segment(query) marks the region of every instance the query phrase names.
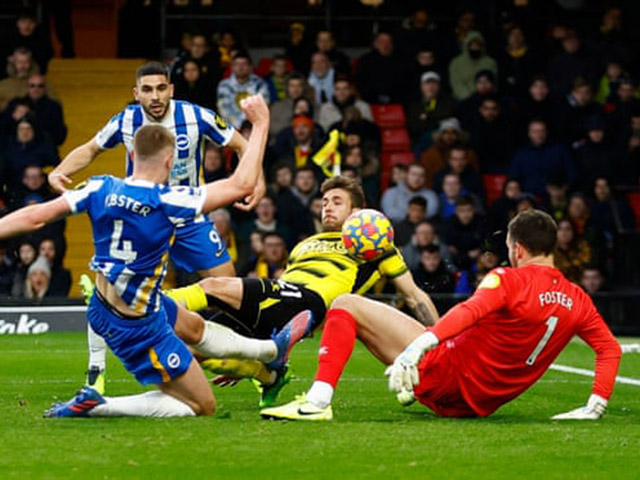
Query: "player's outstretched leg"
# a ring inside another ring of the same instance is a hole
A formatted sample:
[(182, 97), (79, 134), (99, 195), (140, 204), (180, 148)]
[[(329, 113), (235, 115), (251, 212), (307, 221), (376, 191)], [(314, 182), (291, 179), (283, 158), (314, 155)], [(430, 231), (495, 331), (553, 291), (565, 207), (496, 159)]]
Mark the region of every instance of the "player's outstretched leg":
[(339, 379), (353, 351), (356, 338), (360, 339), (374, 355), (386, 365), (392, 363), (396, 356), (402, 352), (406, 346), (424, 331), (424, 327), (417, 321), (387, 305), (355, 295), (344, 295), (335, 300), (327, 314), (318, 357), (318, 368), (315, 380), (310, 390), (306, 394), (283, 406), (263, 409), (260, 413), (263, 418), (272, 419), (317, 420), (330, 420), (333, 416), (331, 406), (332, 398)]
[[(87, 338), (89, 354), (88, 367), (86, 374), (86, 385), (92, 388), (102, 395), (105, 391), (106, 358), (107, 346), (103, 338), (94, 332), (89, 323), (87, 326)], [(79, 281), (85, 302), (88, 306), (94, 291), (95, 286), (88, 275), (82, 274)]]

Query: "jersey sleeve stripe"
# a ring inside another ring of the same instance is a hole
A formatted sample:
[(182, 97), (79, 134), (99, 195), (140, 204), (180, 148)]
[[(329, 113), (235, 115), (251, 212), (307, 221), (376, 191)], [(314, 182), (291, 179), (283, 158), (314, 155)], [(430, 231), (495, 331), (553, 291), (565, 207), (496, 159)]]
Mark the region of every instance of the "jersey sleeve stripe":
[(80, 204), (84, 202), (89, 198), (91, 194), (99, 190), (102, 186), (104, 182), (103, 180), (89, 180), (89, 182), (82, 188), (75, 190), (68, 190), (62, 195), (69, 205), (70, 208), (73, 213), (77, 213), (79, 209), (84, 210)]

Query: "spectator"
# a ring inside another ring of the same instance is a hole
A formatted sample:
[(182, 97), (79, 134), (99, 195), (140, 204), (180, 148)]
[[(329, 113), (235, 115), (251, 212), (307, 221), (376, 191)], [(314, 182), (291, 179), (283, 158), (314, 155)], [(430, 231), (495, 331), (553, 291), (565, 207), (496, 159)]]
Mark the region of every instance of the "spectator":
[(228, 211), (223, 208), (219, 208), (209, 214), (209, 218), (213, 221), (219, 237), (219, 240), (225, 245), (234, 265), (238, 265), (240, 261), (240, 251), (237, 239), (234, 231), (231, 225), (231, 217)]
[(285, 47), (285, 54), (293, 64), (294, 70), (306, 75), (309, 70), (309, 60), (313, 51), (312, 47), (305, 37), (305, 26), (301, 23), (296, 22), (290, 25), (289, 32), (289, 38)]
[(439, 239), (436, 233), (436, 229), (433, 222), (426, 220), (422, 220), (416, 227), (410, 242), (404, 245), (401, 249), (402, 254), (409, 269), (414, 270), (418, 268), (420, 264), (421, 250), (426, 247), (433, 245), (439, 248), (441, 257), (446, 263), (450, 257), (448, 249)]
[(262, 233), (271, 232), (276, 232), (284, 238), (291, 245), (289, 226), (276, 220), (276, 212), (275, 201), (270, 196), (265, 196), (259, 202), (255, 210), (256, 218), (244, 226), (244, 231), (242, 235), (242, 239), (247, 242), (250, 240), (250, 234), (255, 231)]
[[(436, 173), (446, 167), (450, 149), (456, 144), (464, 144), (467, 138), (467, 134), (461, 130), (460, 124), (456, 118), (451, 118), (441, 121), (438, 130), (433, 136), (434, 140), (434, 145), (422, 153), (420, 161), (425, 168), (426, 178), (425, 184), (428, 189), (432, 187)], [(469, 152), (469, 162), (477, 171), (477, 159), (474, 151)]]
[(303, 167), (296, 171), (294, 179), (294, 185), (292, 189), (292, 192), (306, 210), (308, 209), (312, 200), (317, 194), (319, 190), (313, 167)]
[(30, 99), (26, 97), (19, 97), (12, 100), (0, 117), (1, 130), (0, 128), (0, 148), (7, 138), (14, 135), (20, 120), (29, 114), (33, 114), (33, 105)]
[(496, 87), (496, 81), (495, 74), (489, 70), (480, 70), (475, 76), (475, 90), (469, 97), (459, 103), (456, 109), (456, 115), (460, 120), (464, 128), (467, 128), (476, 118), (482, 102), (485, 98), (495, 95)]
[[(275, 168), (275, 180), (273, 189), (273, 193), (276, 207), (276, 219), (280, 222), (291, 227), (293, 240), (296, 241), (313, 232), (312, 218), (306, 206), (301, 202), (300, 198), (306, 199), (306, 195), (299, 190), (297, 192), (300, 197), (296, 196), (293, 191), (293, 171), (290, 165), (284, 164), (278, 164)], [(313, 171), (310, 171), (311, 177), (311, 191), (315, 186), (315, 179), (313, 176)], [(306, 179), (299, 179), (301, 186), (305, 190), (310, 187), (305, 187)], [(302, 177), (308, 175), (308, 173), (301, 173)]]
[(412, 102), (422, 99), (422, 94), (421, 89), (416, 87), (420, 85), (424, 74), (428, 72), (435, 72), (439, 77), (440, 90), (448, 94), (450, 93), (448, 74), (446, 66), (442, 66), (440, 60), (437, 56), (435, 48), (427, 44), (419, 47), (416, 54), (411, 60), (407, 77), (406, 88), (409, 96), (408, 100)]
[(51, 284), (51, 271), (47, 259), (43, 257), (38, 257), (29, 267), (27, 273), (24, 290), (24, 298), (29, 299), (40, 299), (51, 296), (50, 292), (49, 292)]
[(468, 35), (472, 33), (475, 29), (476, 20), (476, 16), (474, 12), (468, 9), (462, 11), (458, 17), (456, 25), (453, 31), (449, 34), (444, 36), (442, 44), (442, 48), (443, 58), (449, 61), (455, 56), (459, 54), (464, 50)]
[(594, 60), (585, 49), (574, 30), (568, 30), (561, 43), (562, 50), (554, 56), (549, 61), (547, 70), (549, 79), (554, 79), (550, 85), (553, 98), (563, 99), (569, 93), (575, 78), (582, 77), (592, 85), (595, 81), (595, 67)]
[(279, 278), (283, 273), (287, 263), (288, 255), (284, 240), (282, 236), (275, 232), (265, 232), (262, 237), (263, 250), (261, 255), (255, 260), (249, 263), (240, 276), (247, 276), (252, 278), (275, 279)]
[(334, 70), (338, 74), (347, 75), (347, 76), (351, 74), (351, 63), (349, 57), (343, 52), (337, 49), (335, 39), (332, 32), (328, 30), (320, 30), (316, 35), (316, 46), (317, 52), (321, 52), (325, 54), (329, 60)]
[(453, 263), (458, 270), (468, 270), (479, 259), (481, 252), (481, 248), (485, 237), (485, 233), (481, 218), (477, 215), (474, 202), (472, 198), (463, 194), (456, 201), (455, 214), (444, 221), (443, 228), (443, 241), (448, 247), (451, 255)]
[(390, 182), (389, 186), (392, 187), (397, 185), (406, 181), (408, 167), (403, 164), (394, 164), (392, 167)]
[(475, 204), (475, 211), (478, 213), (483, 213), (484, 211), (478, 198), (464, 189), (459, 175), (455, 173), (449, 173), (444, 176), (442, 183), (442, 192), (439, 196), (439, 216), (443, 219), (447, 219), (451, 217), (455, 214), (456, 204), (459, 198), (463, 196), (471, 198)]
[(352, 106), (360, 112), (362, 118), (368, 121), (373, 121), (372, 113), (369, 104), (361, 100), (356, 98), (352, 85), (349, 79), (345, 77), (338, 76), (335, 80), (334, 85), (334, 93), (330, 100), (320, 106), (318, 123), (328, 132), (333, 124), (342, 121), (345, 108)]
[(48, 187), (46, 177), (41, 166), (34, 165), (27, 165), (24, 169), (22, 175), (21, 187), (13, 187), (15, 197), (13, 207), (17, 208), (25, 206), (35, 199), (40, 198), (34, 203), (39, 203), (52, 199), (53, 195)]
[(39, 74), (31, 74), (28, 79), (28, 87), (26, 97), (15, 99), (8, 103), (7, 111), (12, 111), (15, 104), (26, 100), (29, 104), (29, 108), (35, 115), (38, 127), (46, 134), (51, 142), (58, 147), (66, 140), (67, 128), (64, 122), (63, 111), (61, 104), (47, 95), (47, 82), (44, 76)]
[(591, 295), (601, 291), (605, 290), (605, 281), (601, 271), (597, 268), (591, 266), (587, 266), (582, 270), (582, 275), (580, 280), (580, 284), (585, 291)]
[(622, 17), (623, 13), (620, 7), (616, 6), (611, 6), (605, 10), (602, 18), (602, 22), (596, 36), (596, 56), (600, 65), (604, 65), (609, 61), (615, 59), (622, 62), (626, 65), (632, 65), (634, 61), (634, 43), (624, 31), (622, 27)]
[(360, 57), (356, 75), (356, 83), (363, 100), (371, 104), (384, 104), (402, 102), (405, 98), (403, 77), (405, 72), (404, 64), (394, 52), (393, 38), (389, 33), (381, 32), (375, 36), (372, 50)]
[(425, 188), (425, 170), (423, 166), (419, 164), (413, 164), (409, 166), (406, 181), (388, 189), (382, 196), (381, 205), (383, 212), (393, 221), (397, 222), (402, 221), (405, 217), (410, 199), (417, 195), (423, 197), (427, 203), (427, 218), (432, 218), (438, 213), (438, 199), (436, 194), (432, 190)]
[(270, 100), (272, 104), (287, 97), (286, 86), (288, 77), (287, 72), (287, 58), (282, 55), (277, 55), (273, 57), (270, 68), (270, 74), (265, 78), (270, 94)]
[(285, 83), (285, 90), (286, 96), (282, 99), (270, 104), (270, 137), (273, 143), (274, 139), (282, 130), (291, 125), (294, 109), (294, 100), (304, 97), (309, 101), (312, 97), (309, 92), (305, 92), (306, 88), (310, 89), (306, 83), (305, 79), (299, 72), (293, 72), (288, 77)]
[(7, 175), (14, 187), (20, 186), (24, 168), (29, 165), (33, 165), (42, 167), (56, 165), (59, 160), (55, 147), (39, 132), (35, 130), (33, 118), (29, 116), (25, 116), (18, 124), (15, 136), (9, 141), (3, 151), (4, 158), (7, 163)]
[[(24, 48), (33, 53), (33, 57), (39, 68), (39, 71), (45, 74), (47, 73), (48, 65), (53, 55), (53, 50), (47, 30), (38, 25), (36, 16), (34, 11), (29, 10), (24, 10), (18, 15), (15, 26), (2, 40), (2, 45), (0, 48), (0, 59), (4, 60), (7, 57), (18, 48)], [(1, 72), (0, 78), (4, 77), (4, 72)]]
[(442, 193), (442, 185), (445, 174), (454, 173), (458, 175), (465, 191), (472, 193), (480, 199), (484, 199), (485, 195), (482, 178), (478, 174), (469, 164), (469, 149), (463, 145), (459, 144), (453, 146), (449, 151), (449, 156), (447, 160), (447, 166), (436, 174), (433, 184), (433, 188), (438, 194)]
[(414, 59), (421, 47), (428, 45), (434, 46), (438, 43), (437, 26), (424, 7), (417, 7), (411, 14), (411, 15), (403, 20), (398, 31), (395, 35), (398, 55), (405, 61)]
[(559, 141), (563, 142), (575, 149), (582, 145), (586, 140), (587, 126), (587, 122), (590, 117), (601, 114), (601, 107), (594, 101), (591, 87), (583, 77), (577, 77), (574, 81), (570, 94), (565, 98), (558, 101), (555, 113), (556, 131), (559, 137)]
[(31, 240), (25, 239), (18, 244), (17, 251), (17, 263), (11, 289), (11, 296), (14, 297), (20, 298), (24, 297), (25, 287), (28, 270), (31, 264), (36, 260), (37, 252), (35, 247)]
[(493, 203), (488, 209), (487, 219), (489, 222), (489, 229), (493, 232), (500, 230), (506, 231), (507, 226), (509, 221), (515, 216), (517, 207), (517, 200), (523, 192), (518, 181), (512, 179), (506, 181), (503, 190), (502, 196)]
[(416, 269), (412, 270), (412, 274), (415, 282), (421, 289), (428, 293), (453, 293), (455, 288), (455, 277), (448, 269), (441, 256), (439, 247), (435, 245), (428, 245), (421, 250), (420, 259), (420, 266)]
[(623, 145), (626, 139), (625, 137), (628, 133), (630, 123), (634, 112), (640, 111), (640, 100), (636, 98), (637, 92), (635, 83), (628, 77), (621, 77), (612, 96), (612, 97), (604, 107), (606, 115), (607, 132), (616, 145)]
[[(22, 97), (26, 95), (28, 91), (28, 79), (31, 74), (38, 73), (39, 69), (37, 65), (33, 60), (31, 51), (21, 46), (15, 50), (9, 60), (7, 66), (8, 77), (0, 81), (0, 112), (4, 111), (11, 100), (18, 97)], [(51, 95), (51, 91), (48, 91), (49, 95)]]
[(235, 56), (239, 51), (243, 51), (247, 49), (241, 47), (237, 41), (235, 34), (230, 30), (222, 30), (216, 37), (219, 59), (219, 66), (221, 71), (225, 71), (233, 62)]
[(604, 73), (598, 82), (596, 92), (594, 96), (595, 101), (601, 104), (604, 104), (608, 101), (612, 101), (615, 96), (616, 90), (618, 89), (619, 83), (623, 78), (629, 78), (618, 61), (612, 60), (607, 63)]
[(506, 39), (506, 45), (499, 60), (500, 72), (499, 84), (501, 93), (506, 94), (518, 99), (524, 97), (531, 78), (535, 74), (540, 72), (540, 63), (533, 48), (526, 40), (524, 31), (521, 27), (516, 25), (508, 31)]
[(62, 256), (56, 254), (57, 250), (55, 242), (52, 238), (45, 238), (40, 242), (39, 249), (39, 258), (45, 258), (50, 269), (50, 285), (46, 296), (57, 297), (67, 297), (71, 287), (71, 275), (69, 270), (62, 267)]
[(589, 265), (592, 257), (590, 248), (587, 242), (578, 235), (572, 223), (567, 218), (558, 222), (557, 235), (557, 243), (553, 254), (555, 266), (570, 280), (577, 283), (581, 280), (582, 274), (587, 265)]
[(433, 71), (429, 71), (422, 74), (420, 81), (421, 100), (409, 103), (406, 109), (406, 125), (414, 145), (418, 142), (423, 143), (420, 138), (425, 135), (430, 136), (438, 126), (440, 122), (453, 116), (454, 110), (454, 104), (452, 99), (441, 91), (441, 78), (439, 74)]
[(633, 229), (635, 225), (633, 213), (628, 203), (622, 198), (612, 194), (610, 181), (607, 177), (602, 176), (594, 178), (591, 191), (594, 196), (594, 201), (591, 206), (591, 215), (596, 226), (604, 235), (608, 245), (612, 245), (619, 234)]
[(529, 85), (528, 92), (526, 96), (519, 101), (517, 108), (516, 123), (518, 130), (516, 139), (520, 144), (526, 141), (529, 122), (534, 119), (542, 119), (548, 127), (554, 125), (554, 105), (549, 95), (549, 90), (548, 83), (545, 77), (539, 75), (533, 77)]
[(228, 177), (228, 173), (227, 170), (221, 149), (215, 144), (208, 142), (205, 147), (205, 153), (203, 163), (203, 167), (205, 182), (208, 183)]
[(218, 97), (218, 110), (221, 116), (231, 123), (234, 127), (239, 128), (246, 117), (240, 107), (239, 103), (240, 99), (250, 95), (261, 94), (267, 103), (269, 102), (269, 91), (265, 82), (259, 77), (251, 72), (253, 69), (250, 57), (245, 53), (237, 53), (234, 57), (231, 66), (232, 73), (230, 77), (220, 82), (217, 89)]
[(181, 67), (181, 77), (174, 79), (174, 98), (188, 101), (207, 108), (214, 108), (215, 104), (215, 91), (211, 87), (203, 78), (201, 72), (200, 67), (196, 61), (192, 59), (187, 59)]
[(476, 31), (471, 31), (466, 36), (463, 52), (452, 60), (449, 66), (449, 76), (454, 97), (458, 100), (463, 100), (474, 94), (475, 78), (477, 73), (484, 70), (488, 70), (497, 76), (498, 70), (495, 60), (486, 53), (484, 38), (480, 32)]
[(355, 144), (346, 148), (342, 162), (344, 166), (355, 168), (359, 171), (362, 177), (362, 186), (365, 193), (365, 197), (370, 200), (375, 198), (376, 202), (366, 202), (370, 205), (377, 205), (379, 196), (379, 170), (380, 164), (377, 157), (369, 154), (365, 154), (363, 147), (359, 144)]
[(514, 150), (514, 133), (510, 119), (506, 118), (496, 97), (490, 96), (483, 99), (475, 119), (469, 127), (470, 139), (469, 143), (478, 156), (481, 174), (504, 174), (508, 172), (509, 166)]
[(309, 210), (310, 210), (312, 216), (312, 220), (313, 228), (311, 232), (311, 235), (323, 232), (324, 230), (321, 219), (322, 209), (322, 196), (317, 196), (312, 199)]
[(564, 175), (569, 185), (573, 185), (576, 180), (576, 168), (567, 150), (563, 145), (547, 143), (547, 127), (543, 120), (534, 119), (529, 124), (528, 130), (529, 144), (516, 152), (511, 164), (508, 177), (519, 181), (524, 191), (543, 198), (546, 193), (546, 184), (551, 175)]
[(420, 196), (416, 196), (410, 199), (407, 209), (407, 215), (402, 221), (393, 223), (394, 231), (394, 242), (398, 247), (402, 247), (410, 241), (414, 233), (416, 227), (420, 222), (426, 218), (427, 204), (426, 200)]
[(316, 129), (312, 117), (302, 114), (294, 116), (290, 129), (286, 129), (280, 132), (276, 141), (274, 148), (274, 153), (278, 163), (285, 163), (296, 169), (309, 165), (312, 154), (316, 152), (322, 145), (322, 136), (321, 129)]
[[(211, 104), (215, 105), (215, 95), (216, 87), (221, 78), (220, 55), (216, 48), (212, 49), (206, 36), (200, 33), (196, 33), (191, 36), (191, 40), (188, 46), (188, 54), (178, 58), (171, 68), (171, 78), (189, 82), (199, 81), (203, 89), (210, 92), (208, 101), (206, 106)], [(197, 79), (193, 80), (196, 71), (191, 66), (190, 80), (186, 80), (184, 72), (187, 62), (195, 62), (199, 68), (199, 74)]]
[(380, 132), (379, 127), (374, 123), (368, 120), (362, 118), (362, 115), (358, 109), (353, 106), (347, 106), (344, 110), (341, 122), (333, 124), (329, 130), (337, 129), (341, 131), (345, 134), (345, 143), (347, 147), (358, 146), (362, 146), (364, 156), (375, 157), (376, 161), (379, 159), (381, 145)]
[(568, 191), (569, 187), (563, 175), (552, 175), (547, 182), (546, 189), (548, 197), (545, 208), (557, 222), (565, 216), (568, 203)]
[(591, 216), (591, 212), (585, 196), (579, 192), (574, 192), (569, 199), (566, 213), (566, 217), (572, 224), (575, 230), (576, 234), (587, 242), (591, 250), (591, 260), (593, 264), (598, 264), (602, 259), (602, 255), (605, 245), (605, 238), (604, 233), (599, 227)]
[(578, 172), (578, 177), (582, 190), (588, 190), (596, 176), (604, 176), (612, 178), (615, 172), (619, 170), (617, 167), (621, 162), (618, 153), (606, 138), (604, 120), (599, 116), (594, 116), (586, 120), (587, 137), (585, 143), (578, 148), (575, 153), (576, 165)]
[(311, 58), (311, 70), (308, 78), (308, 82), (315, 92), (315, 99), (316, 103), (321, 104), (328, 102), (333, 97), (334, 89), (335, 71), (327, 55), (322, 52), (315, 52)]

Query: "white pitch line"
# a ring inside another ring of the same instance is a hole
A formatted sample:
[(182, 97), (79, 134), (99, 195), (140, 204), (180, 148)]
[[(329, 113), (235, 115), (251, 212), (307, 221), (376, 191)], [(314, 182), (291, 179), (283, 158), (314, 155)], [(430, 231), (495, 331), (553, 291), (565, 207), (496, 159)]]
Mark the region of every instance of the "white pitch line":
[[(562, 365), (556, 364), (551, 364), (550, 369), (563, 372), (570, 373), (592, 377), (596, 374), (591, 370)], [(640, 386), (640, 379), (630, 378), (631, 377), (616, 376), (616, 382), (623, 384), (627, 384), (636, 386)]]

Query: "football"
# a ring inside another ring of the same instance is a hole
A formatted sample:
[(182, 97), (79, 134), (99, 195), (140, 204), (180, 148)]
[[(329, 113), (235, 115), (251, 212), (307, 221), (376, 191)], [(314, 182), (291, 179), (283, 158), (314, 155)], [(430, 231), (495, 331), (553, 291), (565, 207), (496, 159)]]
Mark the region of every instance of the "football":
[(347, 218), (342, 227), (342, 236), (343, 242), (350, 256), (367, 261), (376, 259), (393, 248), (394, 234), (393, 228), (389, 219), (382, 213), (376, 210), (370, 209), (364, 209), (353, 213)]

